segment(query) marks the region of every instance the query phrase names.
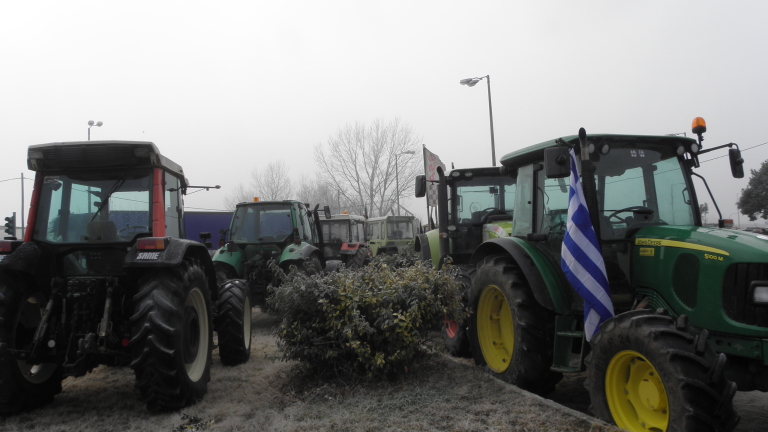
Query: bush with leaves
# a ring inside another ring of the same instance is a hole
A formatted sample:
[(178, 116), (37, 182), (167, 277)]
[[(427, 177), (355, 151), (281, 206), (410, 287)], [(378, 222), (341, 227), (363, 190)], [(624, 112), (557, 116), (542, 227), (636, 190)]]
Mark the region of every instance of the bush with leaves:
[(411, 266), (420, 261), (420, 255), (415, 250), (413, 242), (399, 249), (397, 254), (379, 254), (371, 260), (373, 264), (384, 264), (391, 267), (398, 268)]
[(331, 274), (307, 276), (298, 271), (289, 273), (268, 299), (269, 305), (281, 320), (276, 332), (278, 350), (277, 358), (281, 360), (297, 360), (317, 373), (390, 377), (405, 371), (431, 352), (427, 339), (428, 333), (445, 315), (461, 319), (467, 316), (459, 297), (457, 282), (447, 273), (419, 263), (408, 267), (395, 268), (385, 263), (374, 264), (353, 270), (344, 268)]

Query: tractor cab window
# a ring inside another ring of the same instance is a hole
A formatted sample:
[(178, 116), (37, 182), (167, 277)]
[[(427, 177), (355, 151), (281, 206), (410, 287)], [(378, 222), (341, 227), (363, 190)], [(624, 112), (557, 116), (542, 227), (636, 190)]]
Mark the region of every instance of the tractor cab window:
[(365, 242), (364, 223), (359, 221), (351, 220), (351, 241), (356, 243)]
[(292, 222), (290, 205), (276, 204), (261, 204), (257, 205), (245, 205), (237, 207), (233, 219), (230, 237), (234, 242), (241, 243), (282, 242), (292, 233)]
[(370, 223), (367, 225), (368, 233), (368, 239), (371, 240), (377, 240), (381, 239), (380, 228), (381, 224), (377, 222), (372, 222), (374, 223)]
[(54, 243), (94, 243), (131, 242), (136, 235), (151, 232), (151, 201), (152, 179), (149, 171), (124, 173), (118, 171), (106, 173), (90, 173), (79, 175), (49, 175), (44, 177), (39, 199), (37, 216), (33, 238), (39, 241)]
[(387, 219), (387, 238), (396, 240), (405, 239), (413, 239), (414, 235), (413, 218), (409, 217), (396, 216), (392, 216)]
[(182, 205), (180, 205), (180, 200), (181, 192), (179, 179), (165, 171), (165, 198), (164, 202), (165, 208), (165, 215), (166, 235), (175, 238), (180, 238), (182, 228), (180, 223), (181, 219)]
[(325, 242), (334, 243), (350, 243), (349, 228), (349, 220), (334, 220), (332, 221), (326, 221), (322, 223), (323, 231), (323, 237)]
[(301, 237), (304, 241), (312, 243), (316, 243), (317, 239), (315, 237), (314, 224), (314, 220), (310, 212), (307, 208), (302, 205), (297, 205), (300, 224), (299, 231)]
[(513, 178), (496, 176), (477, 176), (469, 180), (456, 181), (450, 191), (452, 203), (450, 220), (454, 221), (458, 233), (452, 240), (456, 245), (451, 249), (460, 252), (472, 252), (483, 240), (487, 240), (490, 232), (497, 236), (506, 236), (511, 228), (513, 220), (517, 190), (516, 180)]
[(597, 168), (596, 177), (601, 236), (603, 240), (622, 240), (644, 226), (665, 224), (678, 225), (694, 225), (694, 215), (682, 166), (674, 150), (674, 146), (666, 145), (654, 145), (632, 142), (625, 145), (614, 145), (608, 154), (601, 155), (596, 163)]

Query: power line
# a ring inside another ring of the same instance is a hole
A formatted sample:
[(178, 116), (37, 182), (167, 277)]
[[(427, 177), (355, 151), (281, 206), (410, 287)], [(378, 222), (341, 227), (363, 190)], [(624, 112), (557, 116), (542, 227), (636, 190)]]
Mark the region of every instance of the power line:
[[(760, 144), (741, 150), (742, 152), (758, 147), (768, 144), (768, 142), (763, 142), (765, 143)], [(699, 162), (702, 163), (714, 160), (728, 156), (728, 154), (723, 155), (719, 156), (713, 158), (702, 161)]]

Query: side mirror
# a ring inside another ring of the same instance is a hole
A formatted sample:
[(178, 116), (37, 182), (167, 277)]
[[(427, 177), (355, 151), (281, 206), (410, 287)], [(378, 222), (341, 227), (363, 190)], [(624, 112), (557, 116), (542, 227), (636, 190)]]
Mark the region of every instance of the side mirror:
[(733, 178), (744, 178), (744, 170), (743, 165), (744, 161), (742, 157), (739, 149), (735, 148), (729, 148), (729, 157), (731, 170)]
[(424, 175), (417, 175), (415, 179), (415, 197), (417, 198), (424, 197), (426, 194), (426, 176)]
[(547, 178), (562, 178), (570, 176), (570, 156), (569, 149), (565, 147), (555, 147), (553, 148), (548, 148), (544, 150), (544, 162), (545, 174)]
[(324, 211), (324, 215), (326, 219), (331, 219), (331, 217), (332, 217), (330, 208), (326, 205), (323, 209)]

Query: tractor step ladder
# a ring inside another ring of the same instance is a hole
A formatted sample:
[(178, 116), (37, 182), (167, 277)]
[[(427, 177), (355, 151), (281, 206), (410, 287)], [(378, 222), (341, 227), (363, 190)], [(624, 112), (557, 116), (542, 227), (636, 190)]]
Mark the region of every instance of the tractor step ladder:
[[(586, 369), (584, 363), (585, 351), (588, 348), (588, 344), (586, 344), (583, 331), (577, 329), (577, 320), (570, 316), (557, 316), (555, 324), (554, 355), (551, 370), (566, 373), (573, 373), (582, 372)], [(575, 339), (579, 340), (581, 345), (578, 361), (578, 366), (571, 366), (573, 341)]]

